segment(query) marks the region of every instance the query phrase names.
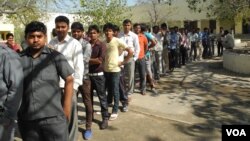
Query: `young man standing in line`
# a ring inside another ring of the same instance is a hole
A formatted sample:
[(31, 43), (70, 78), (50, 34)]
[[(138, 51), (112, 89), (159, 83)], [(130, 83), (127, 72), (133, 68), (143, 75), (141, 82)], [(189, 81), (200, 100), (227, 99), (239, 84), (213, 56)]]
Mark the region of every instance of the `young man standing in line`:
[[(86, 121), (86, 130), (83, 135), (84, 135), (84, 139), (88, 140), (89, 139), (92, 137), (92, 130), (91, 130), (93, 115), (93, 111), (91, 95), (90, 87), (90, 83), (91, 83), (88, 75), (89, 69), (89, 62), (91, 55), (91, 46), (89, 42), (84, 39), (83, 38), (84, 30), (83, 25), (79, 22), (73, 22), (71, 26), (72, 37), (76, 39), (81, 43), (83, 51), (84, 73), (83, 71), (83, 85), (79, 86), (79, 92), (81, 93), (84, 105), (85, 105)], [(81, 121), (77, 123), (82, 123)]]
[[(83, 60), (82, 47), (79, 41), (68, 35), (69, 25), (69, 20), (67, 17), (63, 16), (57, 16), (55, 20), (55, 25), (57, 36), (50, 41), (49, 43), (54, 49), (58, 51), (64, 55), (71, 66), (74, 70), (75, 71), (73, 75), (74, 79), (74, 94), (72, 100), (72, 104), (71, 115), (69, 123), (69, 141), (76, 141), (78, 138), (78, 125), (77, 104), (77, 96), (76, 94), (80, 85), (82, 85), (84, 67)], [(61, 79), (60, 83), (60, 87), (63, 88), (65, 82)]]
[[(68, 126), (67, 124), (70, 119), (73, 91), (73, 85), (74, 79), (72, 75), (74, 71), (64, 56), (60, 53), (46, 46), (46, 40), (47, 30), (45, 25), (41, 22), (33, 21), (26, 26), (25, 31), (25, 36), (28, 47), (25, 51), (20, 54), (23, 67), (24, 75), (24, 86), (22, 103), (18, 115), (18, 123), (21, 135), (24, 141), (47, 141), (51, 140), (56, 141), (68, 141)], [(62, 91), (59, 85), (59, 76), (65, 81), (63, 96)], [(64, 97), (62, 101), (62, 96)]]
[[(108, 94), (113, 96), (114, 98), (114, 103), (111, 116), (110, 115), (110, 120), (114, 120), (118, 117), (119, 99), (119, 86), (120, 70), (121, 72), (120, 66), (126, 64), (128, 61), (132, 56), (132, 50), (129, 48), (127, 46), (124, 42), (113, 36), (114, 32), (114, 28), (113, 24), (109, 23), (108, 23), (104, 25), (103, 30), (105, 34), (106, 40), (106, 52), (104, 64), (104, 68), (106, 83), (105, 82), (108, 92)], [(123, 62), (120, 62), (119, 59), (119, 53), (123, 51), (126, 50), (128, 53)]]
[(135, 69), (138, 70), (139, 75), (140, 79), (140, 91), (142, 95), (146, 95), (146, 64), (145, 55), (148, 49), (148, 41), (145, 35), (141, 32), (141, 28), (140, 24), (134, 24), (133, 26), (134, 32), (138, 35), (140, 48), (140, 52), (138, 58), (135, 63), (136, 67)]
[[(140, 50), (139, 41), (138, 36), (134, 33), (131, 31), (132, 27), (132, 23), (131, 20), (127, 19), (123, 21), (123, 32), (120, 32), (119, 36), (118, 37), (124, 41), (126, 43), (128, 47), (132, 49), (133, 53), (133, 57), (131, 58), (127, 64), (126, 63), (124, 67), (125, 75), (125, 87), (126, 93), (128, 96), (130, 101), (131, 99), (131, 95), (133, 94), (134, 88), (134, 76), (135, 66), (135, 62), (138, 58)], [(126, 104), (124, 105), (123, 106), (123, 111), (127, 111), (128, 105)]]
[(91, 87), (92, 103), (93, 101), (93, 90), (95, 89), (97, 93), (100, 103), (101, 108), (102, 120), (101, 124), (100, 125), (100, 129), (106, 129), (108, 126), (108, 121), (109, 117), (107, 100), (107, 96), (105, 90), (105, 79), (103, 71), (103, 64), (105, 56), (105, 52), (106, 48), (105, 44), (99, 40), (99, 35), (100, 31), (97, 25), (90, 25), (88, 29), (88, 33), (90, 40), (90, 42), (92, 49), (91, 57), (89, 63), (89, 76), (91, 83)]

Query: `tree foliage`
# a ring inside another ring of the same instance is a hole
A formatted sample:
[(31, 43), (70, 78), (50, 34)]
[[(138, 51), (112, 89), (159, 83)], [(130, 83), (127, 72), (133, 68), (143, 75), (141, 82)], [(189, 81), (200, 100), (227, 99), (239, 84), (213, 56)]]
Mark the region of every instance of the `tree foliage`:
[[(156, 25), (166, 21), (168, 17), (175, 13), (176, 7), (174, 7), (170, 4), (174, 1), (172, 0), (138, 0), (137, 3), (142, 4), (149, 4), (150, 6), (150, 7), (148, 10), (147, 8), (145, 13), (149, 13), (148, 14), (150, 18), (150, 21), (148, 21), (154, 25)], [(163, 11), (164, 8), (164, 13)]]
[(188, 3), (188, 7), (194, 11), (199, 12), (200, 12), (203, 10), (207, 10), (207, 15), (209, 16), (213, 16), (219, 19), (225, 19), (230, 20), (241, 19), (249, 15), (250, 7), (250, 0), (186, 0)]
[(124, 19), (125, 15), (123, 13), (127, 11), (128, 9), (126, 5), (127, 1), (125, 0), (80, 0), (81, 3), (80, 16), (81, 14), (80, 19), (81, 20), (86, 23), (91, 24), (103, 25), (108, 22), (111, 22), (118, 25), (121, 25), (121, 23)]

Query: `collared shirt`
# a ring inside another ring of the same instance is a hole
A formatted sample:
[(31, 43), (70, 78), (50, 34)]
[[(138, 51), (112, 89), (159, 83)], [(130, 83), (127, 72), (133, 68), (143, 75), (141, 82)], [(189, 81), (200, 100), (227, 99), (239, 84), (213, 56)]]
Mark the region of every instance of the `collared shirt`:
[(137, 60), (139, 55), (140, 49), (138, 36), (134, 33), (131, 31), (129, 31), (128, 34), (123, 33), (125, 32), (119, 32), (121, 33), (117, 36), (124, 41), (127, 45), (127, 46), (131, 48), (134, 53), (134, 60)]
[(156, 51), (162, 51), (163, 49), (163, 36), (159, 33), (156, 34), (154, 33), (151, 34), (156, 38), (157, 42), (157, 43), (154, 48), (155, 48)]
[[(73, 74), (74, 80), (74, 89), (78, 91), (78, 87), (82, 84), (84, 68), (84, 64), (82, 60), (83, 60), (82, 46), (79, 41), (78, 41), (72, 37), (71, 38), (68, 34), (63, 41), (59, 42), (57, 37), (52, 39), (49, 43), (53, 48), (64, 55), (72, 68), (74, 69), (75, 73)], [(64, 81), (61, 77), (60, 79), (60, 87), (63, 88), (64, 86)]]
[(199, 37), (197, 33), (190, 33), (190, 42), (198, 42), (199, 41)]
[(0, 105), (1, 109), (4, 109), (4, 113), (0, 113), (2, 114), (6, 117), (12, 119), (16, 119), (17, 113), (18, 110), (20, 105), (23, 92), (23, 73), (22, 66), (20, 60), (20, 58), (17, 53), (12, 50), (6, 46), (0, 46)]
[(105, 42), (106, 46), (106, 51), (104, 65), (104, 71), (107, 72), (120, 72), (121, 70), (119, 66), (119, 53), (124, 50), (124, 49), (128, 47), (123, 41), (115, 37), (113, 37), (111, 41), (109, 43)]
[(83, 52), (83, 56), (84, 68), (84, 76), (82, 77), (87, 78), (87, 75), (89, 71), (89, 62), (91, 55), (92, 50), (91, 48), (91, 44), (86, 40), (81, 38), (79, 41), (81, 43)]
[(66, 78), (74, 73), (74, 71), (64, 56), (60, 53), (56, 51), (45, 46), (42, 51), (39, 57), (33, 58), (30, 52), (30, 48), (26, 49), (25, 51), (20, 54), (23, 67), (24, 75), (24, 92), (21, 106), (18, 114), (20, 120), (32, 120), (56, 116), (64, 114), (63, 109), (61, 102), (62, 97), (61, 90), (59, 86), (59, 76), (65, 80)]
[(100, 64), (89, 64), (89, 73), (97, 73), (102, 72), (104, 71), (103, 67), (103, 62), (105, 58), (105, 54), (106, 48), (105, 44), (98, 39), (92, 46), (92, 49), (91, 58), (98, 58), (102, 63)]
[(179, 43), (179, 35), (176, 33), (171, 33), (170, 36), (170, 47), (169, 45), (170, 49), (176, 49)]

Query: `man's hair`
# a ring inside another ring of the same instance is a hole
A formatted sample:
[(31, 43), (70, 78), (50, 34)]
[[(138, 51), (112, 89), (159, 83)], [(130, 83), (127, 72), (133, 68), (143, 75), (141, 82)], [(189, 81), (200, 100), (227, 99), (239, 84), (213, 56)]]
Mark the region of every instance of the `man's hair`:
[(159, 27), (160, 26), (157, 25), (153, 26), (153, 29), (159, 29)]
[(113, 25), (113, 31), (115, 32), (119, 32), (120, 30), (119, 26), (115, 25)]
[(52, 35), (53, 37), (57, 36), (57, 33), (55, 28), (53, 28), (52, 31)]
[(103, 27), (103, 32), (107, 30), (108, 29), (112, 29), (110, 30), (114, 31), (114, 25), (111, 23), (106, 23)]
[(161, 26), (161, 28), (166, 28), (167, 30), (167, 24), (166, 23), (162, 23)]
[(138, 27), (136, 26), (140, 26), (140, 24), (139, 23), (135, 23), (134, 25), (133, 23), (133, 28)]
[(98, 34), (99, 33), (100, 33), (99, 27), (96, 25), (90, 25), (88, 29), (88, 33), (89, 32), (92, 30), (96, 30)]
[(228, 32), (230, 31), (226, 30), (224, 31), (224, 35), (226, 35), (230, 33)]
[(71, 29), (77, 29), (83, 31), (84, 31), (84, 29), (83, 24), (82, 24), (79, 22), (73, 22), (71, 26)]
[(13, 37), (15, 36), (11, 33), (7, 33), (6, 37), (7, 39), (12, 36)]
[(45, 36), (47, 33), (47, 29), (45, 25), (44, 24), (44, 23), (37, 21), (34, 21), (30, 22), (27, 26), (26, 24), (25, 31), (25, 39), (27, 37), (28, 33), (37, 32), (42, 32)]
[(61, 22), (65, 22), (68, 26), (69, 24), (69, 19), (65, 16), (57, 16), (55, 20), (55, 23)]
[(141, 23), (140, 26), (141, 26), (141, 30), (142, 32), (149, 31), (149, 26), (144, 23)]
[(132, 23), (131, 20), (127, 19), (126, 18), (123, 22), (123, 25), (128, 23)]

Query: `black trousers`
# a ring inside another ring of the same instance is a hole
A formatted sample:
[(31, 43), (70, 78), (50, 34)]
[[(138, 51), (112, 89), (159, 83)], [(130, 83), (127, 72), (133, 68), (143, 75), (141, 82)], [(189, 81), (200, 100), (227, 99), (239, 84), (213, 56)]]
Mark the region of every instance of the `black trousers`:
[(92, 104), (93, 102), (93, 90), (96, 90), (98, 98), (99, 98), (101, 109), (102, 117), (103, 119), (107, 119), (109, 118), (108, 107), (107, 100), (107, 96), (105, 90), (105, 79), (104, 75), (99, 75), (101, 76), (90, 76), (91, 86)]
[(187, 48), (182, 45), (180, 47), (180, 52), (181, 64), (184, 65), (186, 64), (187, 52)]
[(19, 128), (23, 141), (67, 141), (69, 140), (68, 131), (68, 126), (66, 118), (64, 115), (60, 115), (62, 116), (58, 116), (40, 119), (36, 120), (28, 121), (18, 121), (18, 124)]

